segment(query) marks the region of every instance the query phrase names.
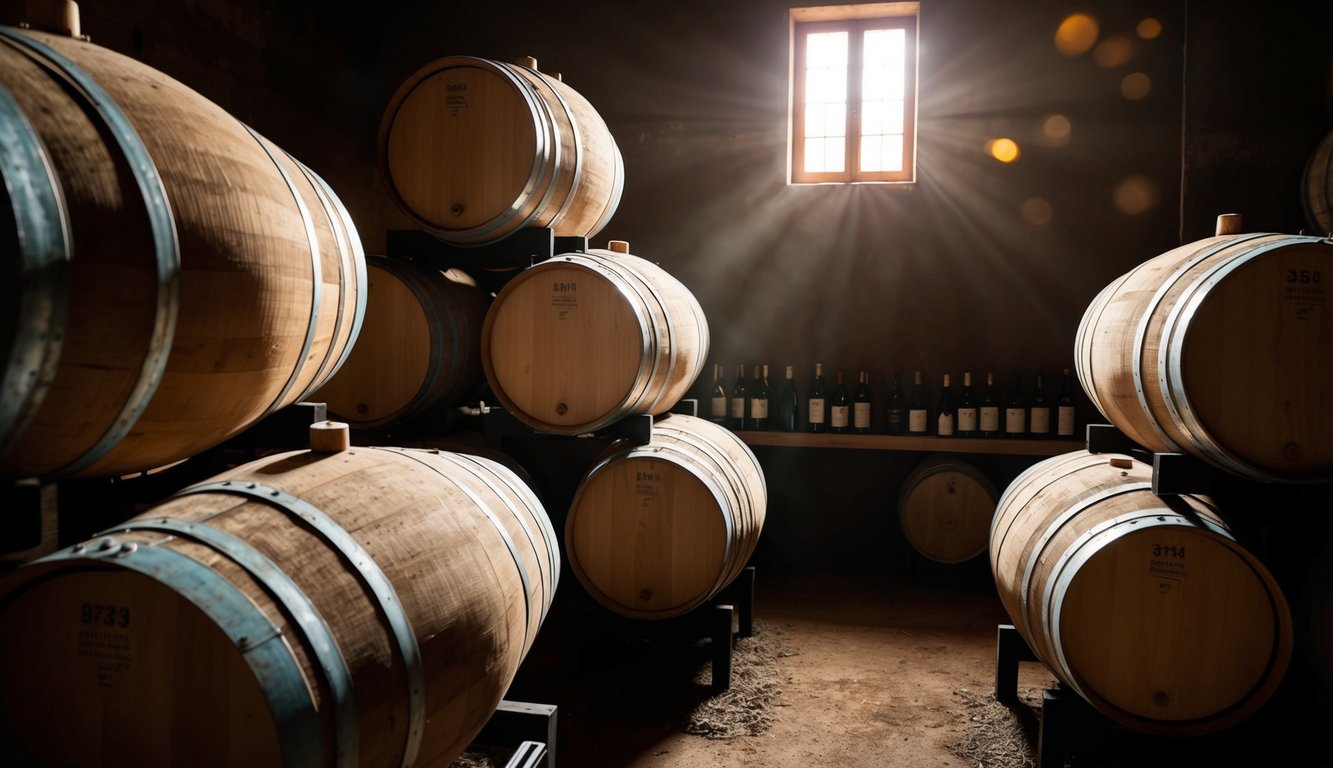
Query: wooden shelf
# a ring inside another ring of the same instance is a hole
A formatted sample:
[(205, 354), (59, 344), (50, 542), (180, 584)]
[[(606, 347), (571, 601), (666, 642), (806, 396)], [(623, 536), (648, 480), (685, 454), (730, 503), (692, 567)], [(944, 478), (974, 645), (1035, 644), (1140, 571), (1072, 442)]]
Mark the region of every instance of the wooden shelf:
[(738, 431), (737, 435), (749, 446), (764, 446), (895, 451), (940, 452), (1050, 456), (1081, 450), (1086, 447), (1086, 440), (1058, 439), (1026, 439), (941, 437), (929, 436), (904, 436), (881, 434), (846, 434), (762, 431)]

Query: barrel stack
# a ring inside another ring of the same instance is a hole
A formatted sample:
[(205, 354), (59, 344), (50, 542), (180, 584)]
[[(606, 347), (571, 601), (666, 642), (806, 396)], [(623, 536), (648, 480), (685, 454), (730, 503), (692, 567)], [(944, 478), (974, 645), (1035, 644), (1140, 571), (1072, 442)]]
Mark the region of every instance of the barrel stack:
[[(1333, 316), (1328, 312), (1323, 274), (1333, 271), (1333, 240), (1312, 236), (1241, 232), (1239, 215), (1221, 215), (1216, 236), (1181, 246), (1146, 261), (1108, 284), (1090, 304), (1077, 331), (1075, 354), (1078, 377), (1090, 400), (1135, 450), (1121, 454), (1074, 452), (1036, 464), (1010, 484), (998, 503), (989, 541), (992, 572), (1016, 629), (1055, 676), (1111, 719), (1143, 731), (1195, 735), (1229, 728), (1260, 709), (1282, 684), (1296, 644), (1286, 584), (1269, 571), (1276, 562), (1247, 531), (1308, 524), (1308, 511), (1327, 517), (1327, 510), (1286, 509), (1278, 500), (1287, 489), (1317, 488), (1333, 477), (1333, 401), (1327, 386), (1333, 378)], [(1200, 466), (1197, 494), (1163, 479), (1169, 455), (1179, 454)], [(1301, 517), (1301, 522), (1271, 519), (1277, 515)]]

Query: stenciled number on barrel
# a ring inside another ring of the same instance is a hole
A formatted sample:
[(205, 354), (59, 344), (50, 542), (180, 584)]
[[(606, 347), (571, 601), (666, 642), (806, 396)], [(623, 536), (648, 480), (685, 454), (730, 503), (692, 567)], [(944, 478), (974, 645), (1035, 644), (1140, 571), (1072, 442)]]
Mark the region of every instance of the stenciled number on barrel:
[(106, 626), (118, 626), (122, 628), (128, 628), (130, 624), (130, 611), (129, 607), (86, 602), (81, 605), (80, 614), (81, 624), (102, 624)]
[(1320, 284), (1321, 280), (1321, 272), (1318, 270), (1306, 270), (1288, 269), (1286, 276), (1286, 283), (1315, 284)]

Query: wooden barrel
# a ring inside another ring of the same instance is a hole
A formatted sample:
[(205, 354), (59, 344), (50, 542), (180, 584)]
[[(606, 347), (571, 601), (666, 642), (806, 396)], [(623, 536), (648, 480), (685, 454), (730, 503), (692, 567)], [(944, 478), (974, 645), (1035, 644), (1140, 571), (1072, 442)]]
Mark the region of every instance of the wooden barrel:
[(17, 476), (116, 475), (169, 464), (214, 446), (269, 414), (310, 394), (339, 368), (356, 337), (364, 304), (364, 257), (356, 230), (338, 198), (317, 175), (203, 97), (154, 69), (86, 41), (0, 26), (0, 191), (0, 235), (10, 255), (10, 278), (0, 285), (7, 320), (0, 324), (5, 365), (0, 397), (0, 473)]
[(1333, 235), (1333, 132), (1330, 132), (1318, 145), (1305, 166), (1302, 179), (1303, 193), (1301, 200), (1307, 221), (1317, 234)]
[(23, 566), (0, 581), (0, 742), (7, 756), (28, 756), (35, 764), (176, 766), (204, 759), (218, 765), (355, 766), (446, 765), (467, 746), (496, 709), (543, 621), (556, 588), (559, 564), (555, 535), (539, 502), (508, 469), (487, 459), (436, 451), (356, 447), (340, 453), (293, 452), (265, 458), (193, 486), (100, 537)]
[(452, 269), (446, 272), (399, 259), (372, 257), (367, 260), (368, 284), (365, 320), (355, 347), (336, 376), (311, 396), (326, 403), (330, 414), (356, 428), (374, 428), (401, 421), (437, 406), (453, 404), (473, 393), (483, 379), (480, 357), (480, 332), (486, 309), (486, 300), (476, 285)]
[(565, 548), (571, 570), (591, 597), (615, 613), (639, 619), (663, 619), (681, 615), (705, 602), (739, 575), (755, 549), (766, 515), (767, 491), (762, 469), (750, 449), (729, 430), (693, 416), (674, 414), (654, 422), (650, 444), (638, 446), (619, 443), (601, 457), (578, 485), (565, 523)]
[(1218, 731), (1242, 720), (1261, 708), (1281, 682), (1292, 653), (1292, 621), (1285, 597), (1265, 567), (1233, 538), (1206, 498), (1194, 496), (1158, 497), (1151, 490), (1152, 467), (1123, 455), (1093, 454), (1081, 451), (1045, 459), (1018, 476), (1001, 495), (991, 533), (990, 560), (998, 592), (1017, 630), (1054, 674), (1112, 720), (1146, 732), (1185, 735)]
[(1080, 383), (1103, 415), (1133, 440), (1153, 451), (1190, 453), (1226, 471), (1251, 479), (1302, 482), (1327, 480), (1333, 473), (1333, 404), (1328, 382), (1333, 381), (1333, 312), (1329, 312), (1328, 286), (1333, 285), (1333, 240), (1279, 234), (1243, 234), (1209, 238), (1177, 248), (1145, 262), (1108, 285), (1087, 308), (1077, 334), (1075, 356)]
[(400, 209), (436, 238), (459, 245), (477, 245), (496, 241), (526, 227), (549, 227), (561, 236), (591, 236), (602, 230), (618, 207), (624, 180), (623, 160), (609, 129), (588, 100), (560, 80), (540, 73), (532, 59), (527, 66), (465, 56), (450, 56), (429, 63), (404, 81), (391, 100), (381, 122), (379, 141), (380, 166), (388, 192)]
[[(537, 430), (561, 434), (579, 434), (599, 429), (633, 413), (665, 414), (685, 395), (703, 369), (709, 349), (709, 327), (697, 300), (680, 282), (652, 262), (620, 251), (593, 249), (585, 253), (563, 254), (524, 270), (503, 288), (489, 308), (482, 331), (482, 358), (485, 375), (496, 398), (520, 420)], [(627, 247), (620, 241), (612, 241), (613, 248)]]
[(944, 563), (959, 563), (968, 561), (986, 551), (991, 523), (998, 495), (991, 481), (975, 466), (950, 455), (940, 454), (925, 458), (904, 480), (898, 503), (898, 515), (903, 532), (912, 547), (928, 559)]

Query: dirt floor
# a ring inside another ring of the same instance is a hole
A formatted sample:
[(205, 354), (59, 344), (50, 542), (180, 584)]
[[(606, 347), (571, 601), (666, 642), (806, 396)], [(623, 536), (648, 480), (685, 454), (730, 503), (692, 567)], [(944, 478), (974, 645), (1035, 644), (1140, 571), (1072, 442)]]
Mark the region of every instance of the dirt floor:
[[(736, 640), (732, 691), (713, 696), (707, 641), (681, 637), (638, 637), (595, 630), (595, 614), (573, 600), (554, 612), (506, 698), (558, 705), (557, 765), (639, 768), (866, 766), (1017, 768), (1036, 765), (1042, 690), (1059, 690), (1056, 681), (1040, 663), (1019, 664), (1018, 702), (1008, 707), (994, 701), (997, 625), (1009, 622), (989, 581), (974, 569), (940, 578), (941, 570), (910, 581), (875, 575), (756, 575), (755, 636)], [(1309, 698), (1307, 687), (1287, 685), (1256, 716), (1223, 734), (1200, 738), (1152, 737), (1111, 726), (1075, 698), (1069, 712), (1086, 716), (1087, 729), (1062, 728), (1059, 735), (1074, 744), (1059, 766), (1146, 766), (1327, 765), (1327, 697)], [(1295, 750), (1306, 755), (1299, 761), (1279, 757)]]

